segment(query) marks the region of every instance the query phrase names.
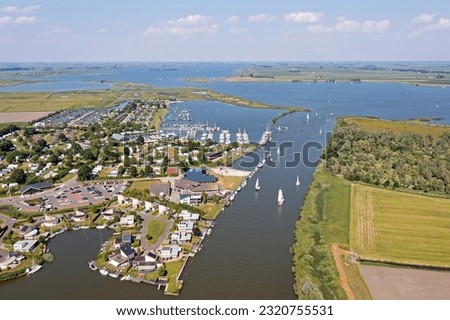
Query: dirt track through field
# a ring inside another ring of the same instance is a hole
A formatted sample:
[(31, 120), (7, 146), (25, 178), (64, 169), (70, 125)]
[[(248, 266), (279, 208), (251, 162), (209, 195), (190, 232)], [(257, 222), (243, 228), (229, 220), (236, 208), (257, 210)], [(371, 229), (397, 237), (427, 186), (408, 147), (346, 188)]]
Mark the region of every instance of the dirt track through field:
[(345, 251), (339, 248), (336, 244), (332, 244), (331, 246), (331, 250), (339, 275), (339, 277), (340, 283), (345, 292), (346, 293), (349, 300), (354, 300), (356, 299), (354, 294), (349, 284), (347, 276), (345, 272), (343, 263), (342, 258), (343, 255), (345, 255)]

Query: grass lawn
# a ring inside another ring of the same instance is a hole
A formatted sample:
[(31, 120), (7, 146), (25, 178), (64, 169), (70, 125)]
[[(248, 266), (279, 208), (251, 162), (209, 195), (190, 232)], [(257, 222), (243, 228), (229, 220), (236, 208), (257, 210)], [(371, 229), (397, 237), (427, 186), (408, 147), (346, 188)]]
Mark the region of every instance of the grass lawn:
[(354, 184), (352, 188), (351, 219), (351, 246), (354, 251), (363, 257), (372, 259), (412, 264), (450, 267), (450, 256), (447, 251), (450, 246), (450, 199), (437, 198), (394, 191)]
[(149, 220), (147, 224), (147, 236), (151, 236), (152, 237), (150, 240), (146, 240), (149, 245), (153, 245), (157, 242), (164, 232), (164, 231), (166, 227), (167, 223), (157, 220)]
[(147, 180), (133, 181), (130, 187), (139, 191), (144, 191), (149, 190), (150, 185), (156, 184), (161, 182), (160, 180), (156, 179), (154, 180)]
[(61, 183), (64, 183), (77, 176), (75, 175), (77, 174), (69, 174), (71, 173), (68, 174), (64, 177), (61, 179)]
[(183, 265), (184, 261), (185, 260), (180, 260), (172, 262), (166, 263), (165, 262), (165, 267), (168, 272), (166, 276), (169, 282), (167, 290), (168, 293), (178, 293), (181, 289), (181, 284), (176, 279), (178, 276)]
[(155, 129), (159, 129), (161, 123), (165, 115), (167, 114), (168, 110), (166, 109), (158, 109), (155, 113), (153, 118), (150, 123), (149, 126), (151, 128), (154, 126)]
[(0, 123), (0, 130), (8, 127), (11, 125), (15, 125), (20, 128), (22, 128), (26, 126), (28, 124), (24, 122), (9, 122), (7, 123)]
[(212, 220), (216, 218), (219, 214), (223, 205), (222, 203), (217, 204), (213, 202), (209, 202), (205, 204), (202, 204), (199, 208), (205, 213), (203, 217), (205, 219), (210, 219)]
[(217, 175), (218, 179), (218, 183), (220, 183), (223, 189), (234, 190), (246, 179), (243, 177), (229, 176), (225, 176)]
[(450, 133), (450, 126), (436, 126), (430, 125), (416, 121), (393, 121), (376, 119), (361, 117), (349, 117), (345, 118), (345, 122), (349, 123), (353, 123), (357, 125), (361, 128), (365, 130), (372, 131), (391, 131), (394, 133), (399, 134), (406, 131), (410, 131), (424, 135), (430, 135), (436, 138), (440, 136), (446, 132)]

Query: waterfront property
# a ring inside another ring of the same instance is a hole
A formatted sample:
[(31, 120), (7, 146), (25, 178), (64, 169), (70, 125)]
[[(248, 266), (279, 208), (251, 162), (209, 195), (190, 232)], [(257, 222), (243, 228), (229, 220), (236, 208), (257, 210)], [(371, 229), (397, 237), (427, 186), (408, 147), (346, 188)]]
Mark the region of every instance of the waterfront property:
[(36, 240), (22, 240), (15, 243), (14, 242), (13, 249), (16, 251), (20, 252), (24, 252), (28, 253), (34, 251), (38, 244), (38, 241)]

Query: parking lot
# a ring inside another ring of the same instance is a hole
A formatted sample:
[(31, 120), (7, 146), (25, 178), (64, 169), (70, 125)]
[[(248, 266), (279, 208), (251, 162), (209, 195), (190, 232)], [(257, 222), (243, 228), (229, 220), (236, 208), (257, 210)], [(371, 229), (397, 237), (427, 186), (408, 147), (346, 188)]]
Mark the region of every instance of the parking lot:
[[(41, 211), (60, 210), (98, 204), (109, 200), (126, 189), (127, 185), (121, 181), (111, 181), (107, 182), (98, 182), (89, 184), (75, 183), (60, 186), (51, 190), (30, 196), (21, 197), (17, 197), (12, 204), (25, 211)], [(30, 205), (24, 201), (28, 200), (35, 199), (40, 198), (43, 200), (41, 205)]]

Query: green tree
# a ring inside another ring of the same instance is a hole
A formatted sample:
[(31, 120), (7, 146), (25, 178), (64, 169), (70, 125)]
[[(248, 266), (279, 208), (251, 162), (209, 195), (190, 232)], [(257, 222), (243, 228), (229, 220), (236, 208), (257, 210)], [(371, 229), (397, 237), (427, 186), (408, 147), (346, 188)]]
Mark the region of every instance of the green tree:
[(18, 168), (11, 173), (9, 180), (14, 183), (23, 184), (26, 182), (27, 176), (23, 170), (24, 169)]
[(87, 164), (83, 164), (78, 170), (78, 180), (83, 181), (88, 180), (91, 178), (92, 168)]

